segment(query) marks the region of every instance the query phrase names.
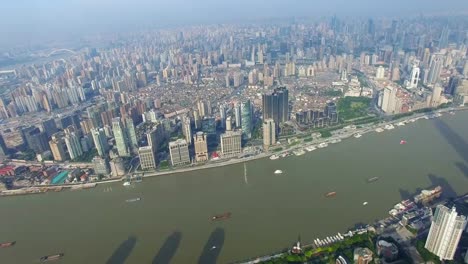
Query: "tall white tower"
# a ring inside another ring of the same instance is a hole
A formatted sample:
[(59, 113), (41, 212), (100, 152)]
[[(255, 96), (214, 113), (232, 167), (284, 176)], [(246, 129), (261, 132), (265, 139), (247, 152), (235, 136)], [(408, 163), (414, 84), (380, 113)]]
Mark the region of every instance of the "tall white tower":
[(418, 86), (419, 79), (420, 73), (420, 69), (417, 64), (416, 62), (413, 66), (410, 76), (409, 82), (408, 82), (406, 87), (409, 89), (417, 88)]
[(426, 243), (425, 248), (437, 256), (442, 260), (452, 260), (458, 245), (460, 239), (467, 222), (466, 216), (458, 215), (455, 207), (449, 208), (443, 205), (438, 205), (434, 214)]

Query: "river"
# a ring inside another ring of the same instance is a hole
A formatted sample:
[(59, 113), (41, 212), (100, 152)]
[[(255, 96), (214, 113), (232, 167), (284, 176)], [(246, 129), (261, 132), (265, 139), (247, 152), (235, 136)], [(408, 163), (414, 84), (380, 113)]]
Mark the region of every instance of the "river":
[[(290, 246), (300, 236), (303, 242), (312, 242), (315, 238), (343, 232), (359, 223), (370, 223), (377, 219), (387, 217), (389, 209), (396, 203), (420, 189), (442, 184), (445, 195), (462, 194), (468, 190), (468, 112), (453, 115), (445, 114), (442, 118), (420, 121), (380, 133), (368, 133), (358, 139), (352, 138), (306, 154), (277, 160), (261, 159), (245, 163), (246, 176), (243, 163), (222, 167), (150, 178), (130, 187), (124, 187), (119, 183), (108, 184), (89, 190), (0, 198), (0, 241), (17, 241), (15, 247), (0, 249), (1, 263), (37, 263), (41, 256), (63, 252), (65, 256), (60, 263), (226, 263), (273, 252)], [(210, 216), (232, 211), (232, 219), (219, 222), (210, 222)], [(325, 198), (323, 194), (336, 190), (336, 198)], [(141, 201), (128, 203), (124, 200), (141, 196)], [(366, 179), (378, 176), (380, 180), (367, 184)], [(274, 175), (275, 169), (281, 169), (284, 174)], [(404, 146), (398, 143), (404, 138), (408, 143)], [(365, 201), (369, 202), (367, 206), (361, 205)]]

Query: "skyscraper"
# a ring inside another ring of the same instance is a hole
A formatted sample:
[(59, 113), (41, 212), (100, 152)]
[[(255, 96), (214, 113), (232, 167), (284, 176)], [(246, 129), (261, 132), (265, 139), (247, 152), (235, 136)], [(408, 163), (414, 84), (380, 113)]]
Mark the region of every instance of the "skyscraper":
[(70, 158), (73, 160), (79, 157), (83, 154), (83, 152), (79, 136), (76, 132), (70, 132), (65, 135), (65, 141), (68, 151)]
[(265, 150), (268, 150), (270, 146), (274, 145), (276, 142), (276, 126), (274, 120), (270, 118), (271, 119), (268, 119), (264, 120), (263, 125), (263, 145)]
[(118, 152), (118, 155), (122, 157), (130, 156), (130, 154), (128, 148), (128, 142), (126, 133), (121, 121), (119, 117), (112, 119), (112, 129), (116, 143), (117, 148)]
[(241, 106), (240, 104), (236, 104), (234, 108), (235, 120), (235, 127), (237, 128), (241, 127)]
[(225, 125), (226, 129), (224, 130), (228, 131), (231, 131), (232, 129), (232, 120), (231, 116), (228, 116), (226, 119), (226, 127)]
[(183, 139), (178, 139), (178, 140), (170, 142), (169, 143), (169, 148), (171, 160), (172, 165), (175, 166), (179, 165), (188, 164), (190, 163), (190, 159), (187, 141)]
[(130, 149), (135, 152), (136, 149), (137, 151), (138, 145), (138, 141), (136, 135), (135, 128), (133, 122), (134, 121), (130, 118), (126, 118), (125, 121), (125, 125), (126, 133), (128, 140), (129, 145), (130, 143)]
[(185, 117), (182, 122), (182, 131), (185, 138), (189, 145), (192, 143), (192, 133), (190, 119), (187, 117)]
[(53, 134), (57, 132), (58, 130), (54, 119), (49, 119), (47, 120), (42, 122), (42, 126), (43, 130), (42, 131), (46, 133), (47, 137), (50, 138)]
[(55, 161), (65, 161), (66, 159), (65, 142), (63, 138), (63, 134), (61, 133), (57, 133), (53, 135), (51, 140), (49, 141), (49, 145)]
[(382, 103), (381, 104), (381, 108), (384, 112), (388, 114), (392, 114), (395, 110), (396, 102), (396, 97), (397, 89), (393, 88), (395, 87), (387, 86), (389, 87), (384, 88), (383, 95)]
[(418, 64), (414, 64), (410, 75), (410, 78), (406, 86), (408, 89), (417, 88), (420, 76), (420, 68), (416, 65)]
[(94, 173), (97, 175), (109, 175), (110, 171), (109, 163), (107, 159), (97, 156), (95, 156), (92, 160), (93, 165), (94, 169)]
[(155, 169), (156, 167), (156, 161), (155, 156), (153, 150), (151, 146), (143, 146), (145, 147), (140, 147), (138, 151), (139, 155), (141, 168), (144, 170), (149, 169)]
[(427, 82), (427, 84), (434, 84), (438, 82), (440, 77), (441, 72), (443, 65), (443, 56), (439, 54), (434, 54), (432, 59), (430, 65)]
[(432, 222), (426, 242), (425, 248), (437, 256), (442, 260), (452, 260), (458, 245), (459, 241), (467, 223), (466, 217), (458, 214), (455, 207), (449, 208), (443, 205), (438, 205), (432, 218)]
[(272, 94), (263, 94), (262, 98), (263, 112), (263, 120), (272, 118), (276, 125), (283, 123), (289, 120), (289, 111), (288, 90), (284, 87), (275, 89)]
[(32, 126), (22, 129), (22, 135), (24, 140), (25, 138), (26, 143), (30, 149), (34, 150), (37, 154), (41, 153), (47, 150), (49, 150), (49, 147), (46, 134), (45, 132), (41, 132), (37, 127)]
[(241, 144), (242, 132), (240, 131), (225, 131), (227, 132), (223, 134), (222, 133), (220, 137), (221, 143), (221, 150), (223, 157), (234, 157), (238, 155), (242, 152)]
[(220, 126), (223, 128), (225, 128), (226, 122), (226, 106), (223, 104), (222, 103), (219, 107), (220, 117)]
[(241, 120), (242, 134), (244, 138), (249, 139), (251, 138), (252, 126), (252, 112), (250, 100), (247, 100), (241, 103)]
[(207, 136), (202, 132), (197, 132), (193, 138), (194, 142), (195, 152), (195, 158), (196, 162), (207, 161), (208, 159)]
[(107, 141), (107, 138), (104, 129), (101, 128), (99, 129), (92, 128), (91, 131), (92, 136), (95, 147), (97, 149), (99, 157), (103, 157), (107, 156), (107, 152), (109, 148)]

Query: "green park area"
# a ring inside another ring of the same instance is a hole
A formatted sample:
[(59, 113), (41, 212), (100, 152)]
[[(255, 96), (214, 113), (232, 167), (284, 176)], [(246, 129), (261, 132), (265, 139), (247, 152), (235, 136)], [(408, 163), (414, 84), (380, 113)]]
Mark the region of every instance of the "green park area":
[(375, 245), (376, 237), (374, 233), (366, 233), (364, 234), (357, 235), (347, 238), (342, 241), (334, 243), (329, 246), (314, 248), (308, 248), (304, 250), (303, 254), (284, 254), (282, 257), (267, 261), (262, 263), (269, 264), (306, 263), (335, 263), (335, 261), (338, 256), (342, 256), (349, 260), (353, 260), (353, 250), (358, 247), (368, 248), (375, 253)]
[(371, 98), (363, 97), (344, 97), (339, 100), (337, 104), (338, 113), (339, 117), (345, 121), (362, 117), (366, 116), (368, 114), (368, 110), (371, 104)]

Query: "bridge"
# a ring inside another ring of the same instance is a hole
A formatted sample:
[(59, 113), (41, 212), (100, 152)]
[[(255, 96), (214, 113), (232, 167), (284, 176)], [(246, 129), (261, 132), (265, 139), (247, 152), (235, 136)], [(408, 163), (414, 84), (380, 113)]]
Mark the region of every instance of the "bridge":
[(64, 49), (56, 49), (51, 52), (45, 56), (48, 57), (49, 57), (55, 54), (62, 52), (67, 52), (72, 54), (76, 54), (76, 52), (72, 50), (63, 48)]

